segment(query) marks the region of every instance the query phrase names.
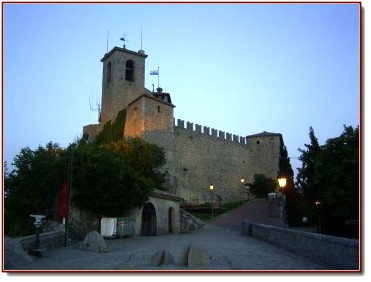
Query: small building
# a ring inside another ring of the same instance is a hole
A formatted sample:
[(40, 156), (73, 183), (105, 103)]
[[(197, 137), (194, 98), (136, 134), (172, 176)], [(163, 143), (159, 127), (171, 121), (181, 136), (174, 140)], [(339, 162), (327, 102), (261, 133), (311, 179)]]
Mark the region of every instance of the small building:
[(130, 211), (130, 217), (134, 219), (134, 235), (141, 236), (151, 236), (180, 233), (180, 205), (181, 199), (170, 194), (156, 189), (151, 195), (143, 208), (135, 208)]
[[(131, 235), (136, 236), (153, 236), (169, 234), (176, 234), (181, 232), (181, 212), (180, 208), (181, 198), (177, 197), (166, 192), (155, 189), (150, 196), (148, 200), (143, 207), (139, 208), (135, 207), (123, 212), (122, 218), (129, 218), (131, 222), (130, 224), (133, 232)], [(69, 217), (69, 224), (70, 228), (69, 235), (72, 239), (82, 240), (91, 230), (102, 231), (101, 221), (95, 215), (72, 206), (70, 209)]]

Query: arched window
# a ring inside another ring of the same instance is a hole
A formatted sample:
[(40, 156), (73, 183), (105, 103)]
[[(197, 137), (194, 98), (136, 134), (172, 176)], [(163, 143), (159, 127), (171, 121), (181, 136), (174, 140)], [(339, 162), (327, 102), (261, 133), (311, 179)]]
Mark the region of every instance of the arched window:
[(126, 63), (126, 67), (125, 80), (128, 81), (134, 82), (134, 61), (130, 60), (129, 59)]
[(107, 66), (107, 71), (106, 82), (109, 83), (111, 82), (111, 62), (109, 62)]

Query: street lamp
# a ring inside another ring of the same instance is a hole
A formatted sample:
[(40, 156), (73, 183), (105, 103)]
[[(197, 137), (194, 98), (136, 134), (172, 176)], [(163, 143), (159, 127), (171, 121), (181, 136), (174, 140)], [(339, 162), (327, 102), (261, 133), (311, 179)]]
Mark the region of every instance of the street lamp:
[(214, 185), (212, 184), (210, 184), (209, 188), (211, 195), (211, 213), (213, 219), (213, 196), (212, 194), (214, 189)]
[(241, 177), (240, 182), (241, 180), (242, 188), (242, 193), (246, 193), (247, 195), (247, 191), (248, 190), (244, 189), (245, 188), (244, 185), (244, 181), (245, 181), (243, 177)]
[(318, 225), (319, 225), (318, 227), (318, 231), (320, 235), (321, 233), (321, 220), (320, 207), (321, 203), (318, 199), (315, 203), (316, 207), (317, 205), (318, 211)]
[(281, 189), (285, 188), (287, 180), (287, 179), (283, 177), (279, 177), (281, 178), (278, 178), (278, 182), (279, 186)]
[[(279, 207), (282, 208), (282, 218), (284, 227), (286, 227), (285, 212), (285, 197), (283, 191), (286, 185), (287, 179), (283, 177), (279, 177), (281, 178), (278, 178), (278, 183), (280, 188), (280, 192), (282, 192), (282, 197), (281, 195), (280, 200)], [(277, 208), (278, 210), (278, 207)]]

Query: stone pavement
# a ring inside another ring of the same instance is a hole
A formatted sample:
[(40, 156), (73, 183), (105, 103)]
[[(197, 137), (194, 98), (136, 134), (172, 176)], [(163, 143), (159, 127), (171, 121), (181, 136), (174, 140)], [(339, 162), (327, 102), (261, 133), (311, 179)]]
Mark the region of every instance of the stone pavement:
[[(42, 258), (34, 258), (33, 262), (19, 268), (19, 270), (75, 270), (79, 271), (86, 270), (114, 270), (118, 271), (133, 270), (148, 270), (152, 271), (177, 270), (185, 271), (194, 270), (184, 266), (180, 266), (180, 259), (183, 248), (191, 243), (206, 249), (210, 259), (208, 270), (264, 271), (269, 270), (275, 271), (286, 270), (329, 270), (331, 269), (304, 257), (288, 252), (282, 249), (251, 237), (244, 236), (241, 232), (241, 221), (248, 218), (256, 223), (260, 216), (262, 222), (272, 220), (257, 212), (253, 221), (251, 208), (255, 205), (257, 210), (265, 205), (256, 199), (235, 210), (224, 215), (207, 224), (200, 230), (185, 234), (175, 234), (153, 237), (134, 237), (107, 241), (108, 253), (97, 253), (78, 249), (72, 244), (66, 248), (58, 248), (45, 251)], [(175, 264), (157, 266), (151, 266), (151, 257), (158, 251), (164, 249), (171, 253), (175, 259)], [(280, 223), (276, 219), (276, 225)]]
[(241, 224), (245, 219), (249, 219), (251, 222), (268, 225), (279, 227), (283, 227), (284, 225), (283, 220), (278, 218), (269, 216), (269, 212), (268, 203), (265, 198), (255, 198), (228, 213), (223, 214), (219, 217), (213, 220), (210, 224), (221, 226), (232, 230), (241, 231)]

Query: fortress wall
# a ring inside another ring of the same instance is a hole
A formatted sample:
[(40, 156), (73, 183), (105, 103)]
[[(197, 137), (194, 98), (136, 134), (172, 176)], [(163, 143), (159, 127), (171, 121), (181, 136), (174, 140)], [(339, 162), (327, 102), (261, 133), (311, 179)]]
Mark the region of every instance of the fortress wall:
[(184, 122), (178, 119), (178, 124), (174, 129), (174, 173), (177, 180), (178, 196), (182, 197), (185, 201), (197, 204), (211, 201), (211, 195), (209, 191), (209, 184), (214, 184), (213, 202), (223, 201), (222, 203), (246, 199), (246, 193), (240, 181), (243, 176), (247, 182), (253, 178), (249, 147), (246, 143), (244, 138), (240, 144), (241, 139), (228, 133), (231, 139), (226, 139), (224, 132), (204, 127), (202, 132), (200, 124), (193, 127), (192, 123), (186, 123), (186, 128), (183, 126)]
[(280, 134), (269, 136), (265, 136), (247, 137), (250, 149), (251, 157), (250, 162), (256, 174), (263, 174), (269, 177), (274, 179), (277, 177), (278, 169), (280, 141)]
[[(245, 178), (245, 183), (253, 183), (255, 174), (263, 174), (272, 178), (277, 178), (280, 134), (273, 134), (262, 136), (242, 137), (182, 120), (173, 120), (172, 116), (173, 112), (171, 107), (166, 108), (163, 112), (159, 112), (157, 101), (144, 97), (129, 105), (125, 129), (125, 137), (130, 135), (141, 137), (147, 141), (158, 145), (164, 148), (166, 160), (163, 170), (168, 171), (170, 176), (173, 192), (187, 203), (200, 204), (211, 201), (212, 196), (214, 203), (219, 202), (223, 203), (243, 200), (247, 198), (246, 190), (241, 183), (241, 177)], [(214, 192), (210, 194), (209, 187), (212, 182), (214, 186)], [(136, 134), (129, 134), (130, 131)]]
[(224, 203), (246, 199), (247, 195), (240, 181), (241, 177), (244, 177), (246, 183), (253, 183), (254, 175), (260, 173), (273, 178), (277, 177), (279, 153), (279, 135), (275, 136), (263, 136), (246, 138), (203, 126), (178, 119), (174, 127), (174, 144), (173, 151), (174, 173), (177, 180), (177, 184), (178, 196), (182, 197), (186, 202), (196, 203), (209, 202), (211, 195), (209, 191), (210, 182), (214, 185), (213, 202), (220, 200)]
[(195, 134), (200, 134), (205, 136), (206, 137), (213, 137), (219, 139), (219, 141), (223, 141), (230, 142), (243, 145), (247, 145), (247, 141), (245, 137), (242, 137), (237, 135), (233, 135), (230, 133), (226, 133), (222, 131), (218, 131), (217, 129), (212, 128), (193, 123), (179, 119), (175, 120), (175, 118), (173, 122), (176, 131), (177, 130), (186, 130)]
[(88, 134), (89, 136), (89, 140), (94, 140), (99, 133), (101, 132), (103, 128), (103, 124), (101, 123), (99, 124), (93, 124), (87, 125), (83, 127), (83, 134)]

